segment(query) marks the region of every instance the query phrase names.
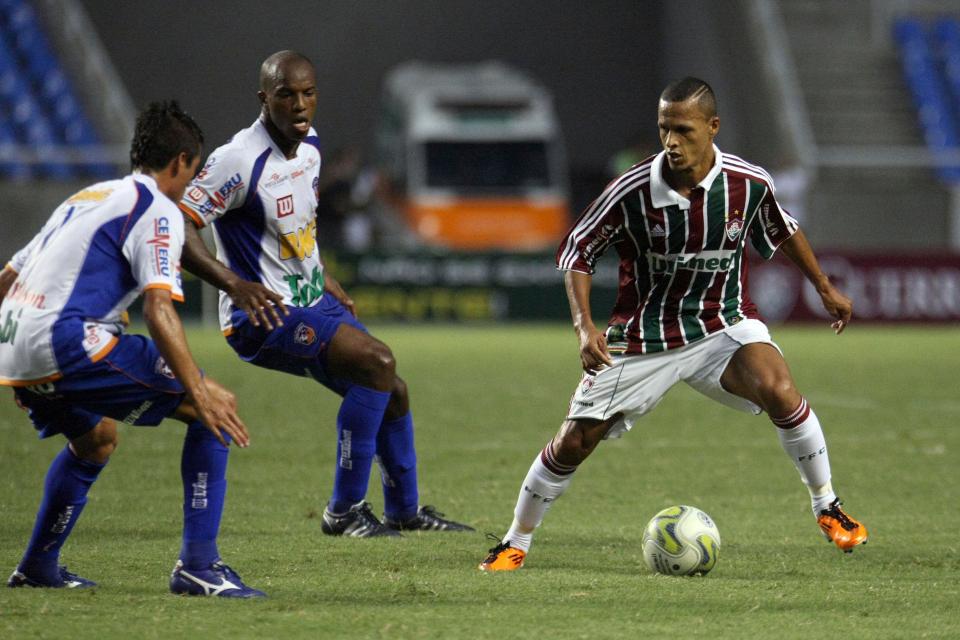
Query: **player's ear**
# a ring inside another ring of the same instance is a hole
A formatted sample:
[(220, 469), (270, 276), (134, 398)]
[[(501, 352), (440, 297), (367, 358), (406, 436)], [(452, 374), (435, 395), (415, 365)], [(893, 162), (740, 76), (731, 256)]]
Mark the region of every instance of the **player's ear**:
[(174, 178), (178, 177), (181, 171), (187, 171), (190, 166), (190, 156), (185, 152), (180, 152), (176, 157), (171, 160), (166, 169), (170, 177)]
[(261, 107), (264, 107), (266, 104), (266, 99), (267, 97), (265, 92), (261, 90), (257, 92), (257, 94), (258, 100)]
[(719, 116), (714, 116), (709, 120), (708, 125), (711, 137), (712, 138), (718, 134), (720, 126), (720, 121)]

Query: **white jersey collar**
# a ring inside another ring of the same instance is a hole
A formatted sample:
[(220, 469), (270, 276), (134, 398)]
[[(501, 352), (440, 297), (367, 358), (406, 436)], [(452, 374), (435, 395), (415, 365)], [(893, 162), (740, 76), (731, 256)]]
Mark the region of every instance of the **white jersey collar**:
[[(682, 196), (668, 185), (662, 176), (662, 167), (667, 151), (661, 151), (653, 160), (650, 173), (651, 201), (654, 208), (661, 208), (672, 205), (676, 205), (683, 209), (689, 209), (690, 205), (689, 200)], [(713, 145), (715, 156), (715, 161), (713, 166), (706, 176), (696, 185), (708, 191), (722, 167), (722, 154), (717, 146)]]

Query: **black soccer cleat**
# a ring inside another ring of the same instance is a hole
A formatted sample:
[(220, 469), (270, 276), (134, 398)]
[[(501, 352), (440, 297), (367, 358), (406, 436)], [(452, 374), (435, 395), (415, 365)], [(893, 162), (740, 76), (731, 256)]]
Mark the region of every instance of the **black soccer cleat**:
[(474, 527), (443, 518), (444, 514), (438, 511), (433, 505), (420, 506), (415, 515), (408, 519), (400, 521), (384, 516), (384, 524), (394, 530), (439, 531), (475, 531)]
[(399, 532), (385, 525), (376, 518), (369, 503), (361, 502), (351, 507), (345, 514), (339, 515), (332, 514), (329, 510), (325, 509), (322, 518), (321, 529), (324, 534), (334, 536), (342, 536), (362, 538), (377, 537), (402, 537)]
[(96, 583), (68, 571), (66, 567), (62, 565), (58, 567), (58, 578), (53, 582), (33, 578), (21, 572), (19, 569), (14, 571), (7, 582), (7, 586), (11, 588), (31, 587), (34, 588), (56, 588), (79, 589), (97, 587)]

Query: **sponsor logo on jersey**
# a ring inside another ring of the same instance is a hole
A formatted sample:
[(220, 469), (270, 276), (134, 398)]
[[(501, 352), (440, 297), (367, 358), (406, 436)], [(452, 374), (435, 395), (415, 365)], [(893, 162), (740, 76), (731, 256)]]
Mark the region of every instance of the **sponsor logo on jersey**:
[(313, 255), (316, 248), (316, 221), (312, 220), (304, 227), (300, 227), (296, 231), (288, 233), (282, 233), (278, 236), (279, 252), (279, 256), (281, 260), (290, 260), (295, 259), (302, 261)]
[(84, 334), (83, 345), (86, 351), (90, 351), (101, 343), (99, 332), (99, 326), (95, 323), (85, 323), (84, 328)]
[(605, 223), (600, 229), (596, 236), (583, 250), (582, 257), (589, 262), (600, 248), (605, 247), (620, 228)]
[(169, 221), (165, 216), (154, 220), (154, 236), (146, 243), (152, 247), (154, 255), (155, 267), (156, 273), (165, 277), (169, 277), (171, 273), (171, 269), (169, 252), (170, 240), (170, 232)]
[(764, 204), (761, 209), (761, 220), (768, 234), (771, 238), (775, 238), (779, 233), (780, 229), (776, 222), (770, 218), (770, 204)]
[(280, 218), (288, 216), (294, 213), (294, 203), (292, 193), (277, 199), (276, 203), (277, 213), (277, 217)]
[(231, 194), (244, 187), (244, 183), (240, 173), (236, 173), (212, 194), (210, 196), (211, 201), (221, 209), (226, 209), (226, 200)]
[(267, 180), (264, 184), (264, 187), (271, 188), (283, 183), (287, 181), (291, 177), (287, 174), (281, 174), (274, 172), (269, 176)]
[(15, 282), (8, 295), (8, 300), (19, 302), (25, 305), (33, 307), (37, 309), (45, 309), (45, 294), (41, 294), (31, 291), (18, 282)]
[(735, 265), (735, 250), (717, 250), (715, 251), (702, 251), (696, 254), (666, 254), (648, 253), (647, 257), (650, 268), (653, 273), (662, 274), (662, 273), (671, 274), (679, 270), (718, 272), (727, 272)]
[(651, 237), (665, 237), (666, 233), (664, 229), (660, 223), (658, 223), (651, 229), (650, 233)]
[(17, 314), (16, 318), (13, 317), (13, 310), (8, 310), (6, 316), (0, 329), (0, 344), (14, 344), (15, 339), (20, 318), (23, 312), (22, 307)]
[(72, 196), (67, 200), (67, 204), (73, 204), (81, 202), (99, 202), (105, 200), (113, 191), (113, 189), (99, 190), (87, 189), (79, 192)]
[(208, 159), (201, 171), (197, 174), (196, 179), (199, 180), (203, 180), (208, 174), (210, 169), (216, 164), (218, 160), (216, 156), (211, 155)]
[(204, 191), (198, 187), (192, 187), (187, 191), (186, 195), (188, 199), (195, 203), (200, 204), (208, 199)]
[(299, 323), (295, 329), (294, 336), (294, 341), (298, 344), (306, 346), (312, 345), (317, 339), (316, 333), (312, 327), (304, 323)]
[(324, 280), (322, 270), (315, 266), (313, 269), (310, 282), (305, 283), (302, 275), (298, 274), (289, 274), (283, 276), (288, 285), (290, 292), (292, 305), (300, 307), (307, 307), (320, 298), (323, 294), (324, 288)]

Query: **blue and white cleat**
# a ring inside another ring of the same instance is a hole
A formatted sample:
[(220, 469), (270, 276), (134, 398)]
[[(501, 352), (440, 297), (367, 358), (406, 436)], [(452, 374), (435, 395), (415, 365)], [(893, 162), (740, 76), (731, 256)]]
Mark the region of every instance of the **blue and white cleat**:
[(62, 565), (58, 567), (58, 580), (51, 582), (29, 577), (18, 569), (14, 571), (7, 582), (7, 586), (11, 588), (29, 587), (36, 588), (58, 588), (79, 589), (96, 587), (97, 583), (79, 576), (68, 571), (66, 567)]
[(219, 560), (213, 563), (209, 568), (201, 570), (188, 570), (183, 567), (182, 561), (178, 560), (171, 575), (170, 584), (171, 593), (182, 595), (214, 596), (236, 598), (257, 598), (266, 597), (265, 592), (246, 586), (236, 572)]

